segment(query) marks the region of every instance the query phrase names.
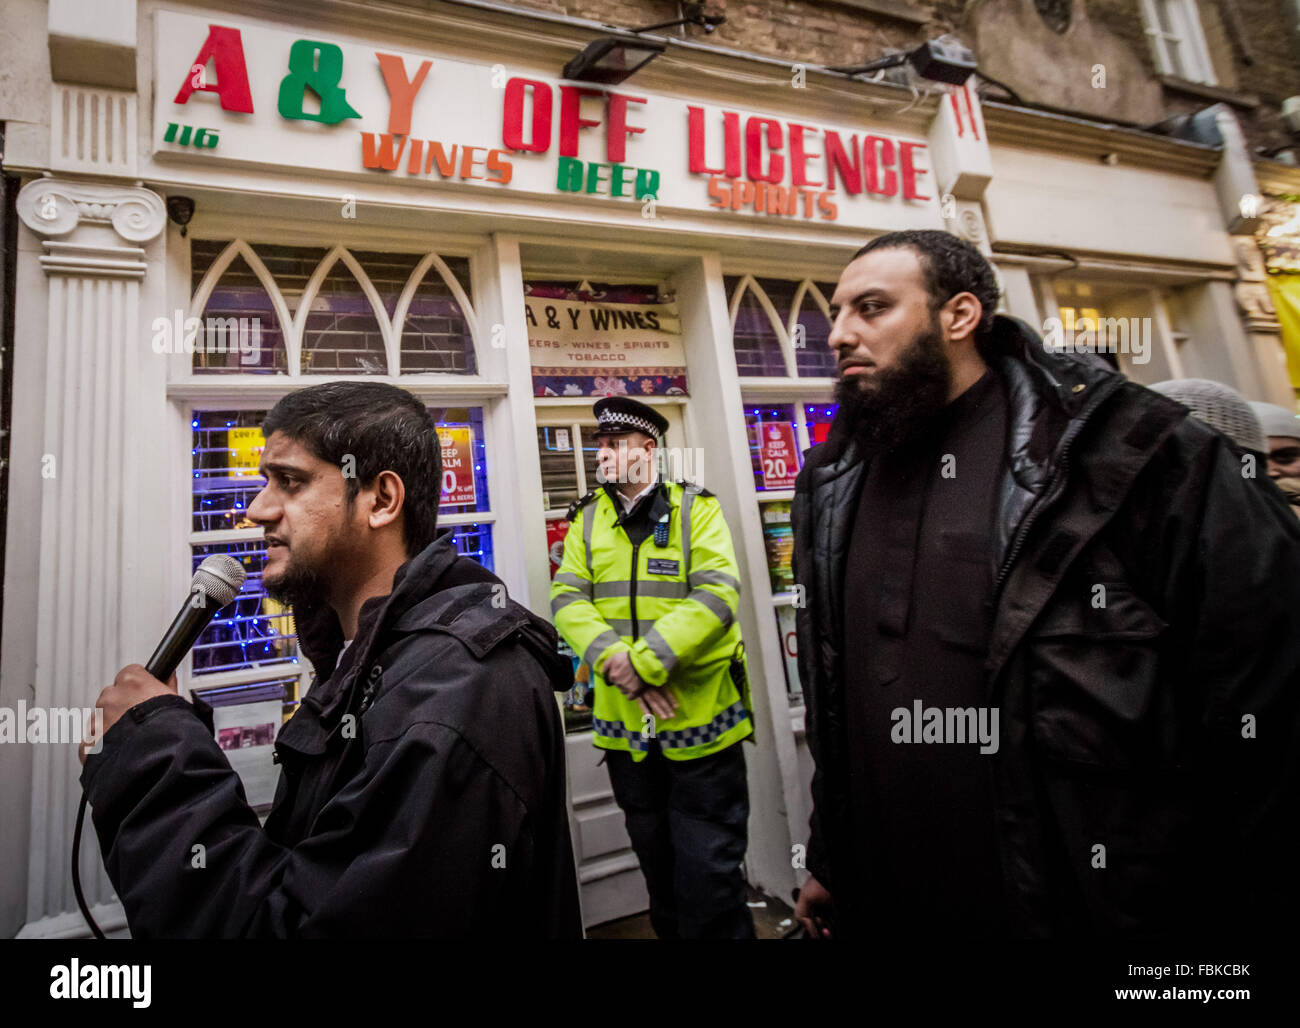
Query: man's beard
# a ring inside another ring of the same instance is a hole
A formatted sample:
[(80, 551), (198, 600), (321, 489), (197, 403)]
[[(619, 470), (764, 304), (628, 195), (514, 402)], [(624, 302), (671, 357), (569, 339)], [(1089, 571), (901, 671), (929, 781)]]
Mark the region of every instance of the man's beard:
[(842, 444), (854, 439), (869, 453), (888, 452), (922, 435), (926, 428), (946, 405), (951, 384), (951, 365), (943, 344), (938, 317), (900, 353), (893, 366), (875, 369), (869, 384), (859, 378), (863, 373), (842, 378), (836, 385), (836, 399), (839, 405), (833, 431)]
[(328, 599), (329, 582), (317, 566), (308, 566), (297, 563), (290, 554), (284, 573), (273, 583), (263, 577), (263, 586), (266, 593), (272, 599), (296, 608), (314, 606)]

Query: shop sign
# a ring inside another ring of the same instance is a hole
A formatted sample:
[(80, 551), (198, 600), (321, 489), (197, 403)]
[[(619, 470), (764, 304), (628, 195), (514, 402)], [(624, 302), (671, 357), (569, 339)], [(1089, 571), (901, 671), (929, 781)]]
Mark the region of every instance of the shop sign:
[(685, 353), (676, 303), (647, 304), (613, 303), (525, 296), (525, 305), (535, 395), (593, 396), (604, 395), (680, 395), (686, 392)]
[(163, 161), (194, 160), (424, 184), (629, 204), (655, 202), (654, 218), (666, 210), (781, 219), (806, 219), (866, 228), (942, 227), (928, 144), (863, 124), (835, 125), (728, 108), (672, 96), (570, 83), (518, 69), (323, 37), (311, 29), (289, 29), (163, 10), (156, 13), (154, 156)]
[(758, 437), (763, 484), (765, 489), (789, 489), (795, 486), (796, 477), (799, 470), (793, 423), (784, 421), (763, 422), (753, 427)]
[(268, 805), (273, 801), (279, 777), (279, 768), (274, 759), (274, 743), (276, 734), (283, 720), (283, 707), (280, 699), (215, 707), (211, 714), (215, 738), (230, 766), (239, 776), (246, 802), (254, 806)]
[(476, 501), (473, 459), (473, 429), (467, 426), (459, 427), (438, 426), (438, 435), (442, 457), (442, 467), (441, 506), (475, 505)]
[(228, 466), (231, 472), (231, 477), (244, 477), (257, 476), (262, 452), (265, 442), (261, 429), (256, 427), (232, 427), (227, 430)]
[(561, 518), (546, 521), (548, 556), (548, 561), (551, 579), (553, 578), (562, 564), (563, 558), (564, 541), (570, 526), (568, 520)]

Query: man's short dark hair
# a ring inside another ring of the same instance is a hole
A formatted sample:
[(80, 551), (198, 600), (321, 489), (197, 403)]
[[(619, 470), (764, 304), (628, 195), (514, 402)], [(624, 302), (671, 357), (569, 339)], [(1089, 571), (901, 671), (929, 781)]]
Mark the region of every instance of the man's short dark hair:
[(282, 398), (266, 416), (261, 430), (268, 439), (275, 431), (303, 444), (316, 458), (342, 467), (347, 454), (355, 459), (355, 477), (344, 477), (349, 505), (355, 500), (362, 484), (370, 485), (381, 471), (389, 470), (400, 476), (406, 492), (403, 507), (404, 541), (408, 556), (415, 556), (434, 540), (441, 489), (441, 456), (435, 421), (422, 403), (409, 392), (388, 384), (373, 382), (335, 382), (300, 389)]
[(854, 260), (872, 251), (889, 248), (912, 248), (917, 254), (923, 271), (932, 313), (954, 296), (963, 292), (970, 292), (981, 302), (983, 313), (974, 333), (974, 340), (982, 348), (991, 335), (993, 319), (999, 298), (999, 290), (992, 267), (975, 246), (951, 233), (939, 230), (907, 230), (887, 233), (874, 239), (854, 254)]

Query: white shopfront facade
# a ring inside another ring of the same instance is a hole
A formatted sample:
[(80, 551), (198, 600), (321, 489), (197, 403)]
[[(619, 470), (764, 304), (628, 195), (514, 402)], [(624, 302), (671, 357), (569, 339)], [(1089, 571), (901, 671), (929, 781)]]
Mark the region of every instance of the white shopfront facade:
[[(1132, 144), (1134, 168), (1104, 166), (1084, 152), (1046, 156), (1049, 141), (998, 142), (970, 92), (929, 97), (812, 74), (796, 89), (788, 67), (707, 51), (674, 51), (617, 88), (561, 82), (558, 69), (593, 33), (585, 28), (455, 11), (403, 15), (387, 25), (323, 4), (321, 18), (234, 15), (193, 5), (136, 4), (136, 89), (51, 82), (49, 148), (9, 149), (6, 166), (30, 179), (22, 192), (3, 664), (5, 694), (52, 706), (87, 706), (118, 667), (147, 655), (201, 556), (232, 551), (253, 573), (241, 604), (182, 671), (181, 687), (241, 705), (291, 704), (310, 680), (287, 617), (256, 591), (260, 533), (241, 517), (259, 482), (246, 473), (261, 415), (288, 391), (334, 378), (368, 376), (409, 388), (434, 410), (461, 465), (439, 515), (462, 551), (486, 562), (522, 603), (548, 613), (549, 553), (565, 505), (593, 485), (586, 435), (593, 395), (537, 356), (539, 312), (623, 303), (670, 306), (684, 382), (665, 389), (653, 366), (598, 368), (670, 417), (668, 446), (692, 455), (732, 526), (743, 579), (741, 618), (754, 683), (759, 745), (750, 749), (750, 882), (786, 900), (797, 882), (810, 805), (802, 704), (793, 670), (783, 528), (800, 454), (823, 434), (832, 410), (825, 307), (846, 257), (869, 236), (899, 228), (952, 228), (995, 257), (1009, 311), (1037, 324), (1060, 308), (1145, 303), (1161, 328), (1156, 350), (1175, 372), (1228, 369), (1248, 394), (1266, 391), (1266, 361), (1250, 350), (1231, 304), (1234, 257), (1212, 182), (1215, 155), (1174, 143)], [(7, 753), (6, 823), (24, 826), (6, 845), (5, 888), (29, 936), (79, 930), (67, 867), (79, 769), (70, 751), (29, 746), (19, 758)], [(645, 907), (640, 874), (580, 710), (568, 710), (572, 827), (588, 925)], [(257, 347), (216, 354), (185, 353), (186, 318), (257, 319)], [(89, 899), (108, 923), (121, 922), (91, 838), (82, 861)], [(1113, 210), (1116, 189), (1150, 189), (1150, 203)], [(185, 231), (166, 215), (178, 196), (194, 202)], [(1158, 171), (1163, 149), (1188, 156), (1176, 171)]]

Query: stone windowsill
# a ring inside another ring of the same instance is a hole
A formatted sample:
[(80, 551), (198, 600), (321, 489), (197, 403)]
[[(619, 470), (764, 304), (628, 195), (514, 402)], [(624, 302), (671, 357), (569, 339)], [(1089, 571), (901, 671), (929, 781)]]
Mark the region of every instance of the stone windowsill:
[(1227, 103), (1234, 106), (1249, 110), (1257, 109), (1261, 101), (1255, 95), (1222, 88), (1167, 75), (1158, 75), (1158, 79), (1163, 87), (1171, 91)]

